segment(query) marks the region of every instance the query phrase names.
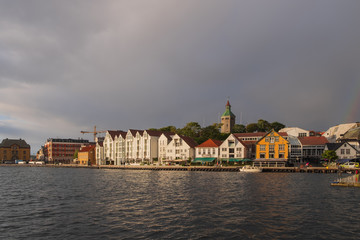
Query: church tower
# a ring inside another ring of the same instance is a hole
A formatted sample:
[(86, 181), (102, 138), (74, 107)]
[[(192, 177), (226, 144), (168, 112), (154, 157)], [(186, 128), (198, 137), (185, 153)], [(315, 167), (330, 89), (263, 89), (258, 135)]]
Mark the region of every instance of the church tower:
[(231, 106), (228, 99), (226, 106), (226, 109), (222, 116), (221, 117), (221, 122), (222, 124), (221, 129), (221, 133), (231, 133), (234, 125), (235, 125), (235, 116), (231, 111)]

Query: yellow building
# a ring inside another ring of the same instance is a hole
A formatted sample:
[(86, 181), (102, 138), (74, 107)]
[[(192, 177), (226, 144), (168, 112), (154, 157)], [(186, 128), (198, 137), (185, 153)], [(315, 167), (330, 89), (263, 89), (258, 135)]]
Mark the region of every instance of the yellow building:
[(81, 165), (94, 165), (96, 164), (95, 153), (95, 145), (90, 145), (81, 148), (78, 153), (78, 163)]
[(26, 143), (26, 141), (22, 139), (9, 139), (7, 138), (2, 141), (0, 145), (0, 162), (3, 163), (15, 163), (15, 160), (20, 160), (29, 161), (30, 159), (30, 145)]
[(283, 161), (287, 161), (287, 160), (289, 156), (289, 143), (287, 139), (287, 133), (278, 133), (273, 130), (269, 132), (266, 135), (258, 141), (256, 147), (256, 159), (259, 160), (267, 160), (274, 161), (278, 160)]

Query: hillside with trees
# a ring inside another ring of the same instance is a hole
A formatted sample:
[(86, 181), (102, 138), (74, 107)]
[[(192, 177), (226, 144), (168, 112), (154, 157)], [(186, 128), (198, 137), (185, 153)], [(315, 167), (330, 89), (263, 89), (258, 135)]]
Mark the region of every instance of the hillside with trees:
[[(158, 129), (154, 128), (148, 130), (156, 130), (166, 132), (171, 132), (190, 137), (194, 139), (199, 145), (204, 142), (210, 138), (223, 141), (230, 135), (226, 134), (220, 132), (221, 124), (217, 123), (204, 127), (201, 127), (199, 123), (195, 122), (189, 122), (182, 128), (176, 128), (175, 126), (171, 126), (163, 127)], [(259, 119), (257, 123), (251, 123), (245, 126), (241, 124), (235, 124), (233, 128), (233, 133), (244, 133), (249, 132), (247, 133), (258, 132), (267, 132), (273, 129), (276, 131), (278, 131), (286, 126), (282, 123), (276, 122), (269, 123), (267, 120)]]

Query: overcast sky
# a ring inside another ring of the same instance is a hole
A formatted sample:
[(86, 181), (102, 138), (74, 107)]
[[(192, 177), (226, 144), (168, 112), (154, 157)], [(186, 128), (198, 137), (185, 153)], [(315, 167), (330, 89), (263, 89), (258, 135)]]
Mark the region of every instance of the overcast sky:
[(49, 137), (73, 138), (82, 137), (92, 140), (92, 134), (82, 135), (80, 130), (91, 130), (95, 124), (101, 130), (114, 129), (143, 129), (173, 125), (179, 128), (192, 121), (199, 122), (203, 127), (218, 121), (224, 111), (228, 96), (238, 123), (252, 123), (261, 118), (270, 122), (278, 121), (288, 126), (296, 126), (310, 130), (325, 130), (334, 125), (360, 120), (360, 0), (190, 0), (30, 0), (0, 0), (0, 140), (6, 138), (23, 138), (31, 145), (33, 154)]

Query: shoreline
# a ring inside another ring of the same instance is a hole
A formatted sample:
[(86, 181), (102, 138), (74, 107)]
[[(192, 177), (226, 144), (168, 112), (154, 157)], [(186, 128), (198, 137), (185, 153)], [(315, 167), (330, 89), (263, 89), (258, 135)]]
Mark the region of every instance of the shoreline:
[[(129, 165), (122, 166), (104, 165), (85, 166), (81, 165), (69, 164), (58, 165), (50, 164), (41, 165), (31, 164), (0, 164), (0, 167), (37, 167), (60, 168), (76, 168), (99, 169), (108, 169), (131, 170), (136, 170), (159, 171), (195, 171), (218, 172), (239, 172), (240, 167), (227, 167), (205, 166), (163, 166), (149, 165), (145, 166)], [(264, 167), (262, 172), (277, 172), (300, 173), (329, 173), (348, 172), (355, 173), (358, 169), (346, 169), (346, 171), (342, 169), (335, 168), (317, 167), (309, 167), (305, 168), (295, 167)]]

